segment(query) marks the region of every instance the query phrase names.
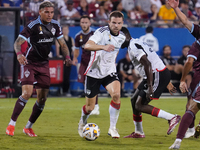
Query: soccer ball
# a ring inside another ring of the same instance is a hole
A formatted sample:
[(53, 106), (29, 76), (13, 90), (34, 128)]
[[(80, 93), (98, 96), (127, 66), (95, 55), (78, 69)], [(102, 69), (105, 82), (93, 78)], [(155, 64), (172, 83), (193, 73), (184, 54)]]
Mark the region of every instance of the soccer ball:
[(93, 123), (88, 123), (84, 126), (83, 131), (83, 136), (86, 140), (93, 141), (97, 139), (98, 138), (100, 134), (100, 130), (97, 124)]

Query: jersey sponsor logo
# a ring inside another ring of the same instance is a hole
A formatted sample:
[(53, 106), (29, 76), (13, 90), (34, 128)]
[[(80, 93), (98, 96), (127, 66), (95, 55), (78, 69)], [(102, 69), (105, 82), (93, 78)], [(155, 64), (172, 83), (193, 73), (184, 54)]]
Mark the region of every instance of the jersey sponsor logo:
[(36, 43), (44, 43), (49, 42), (53, 42), (53, 38), (48, 38), (50, 39), (43, 38), (45, 39), (38, 39), (40, 40)]
[(55, 29), (56, 28), (52, 28), (51, 31), (54, 36), (56, 31)]
[(31, 73), (27, 70), (29, 69), (27, 69), (24, 74), (27, 79), (28, 77), (30, 74)]

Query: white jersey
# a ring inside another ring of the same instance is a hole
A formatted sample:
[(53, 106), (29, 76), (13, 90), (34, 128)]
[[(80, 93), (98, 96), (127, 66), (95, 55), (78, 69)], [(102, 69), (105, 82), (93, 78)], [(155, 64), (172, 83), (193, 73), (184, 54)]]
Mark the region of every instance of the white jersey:
[(144, 42), (147, 43), (149, 47), (153, 50), (157, 52), (158, 50), (159, 52), (159, 44), (157, 38), (155, 36), (154, 37), (152, 33), (148, 33), (144, 35), (139, 38)]
[(151, 50), (151, 48), (149, 48), (147, 44), (139, 39), (134, 39), (132, 38), (129, 45), (128, 50), (129, 56), (133, 64), (138, 71), (139, 71), (140, 75), (143, 75), (144, 78), (146, 78), (146, 75), (144, 71), (144, 67), (140, 62), (141, 57), (145, 55), (147, 56), (147, 58), (150, 62), (152, 66), (152, 71), (154, 72), (152, 73), (157, 72), (164, 70), (166, 67), (163, 62), (156, 53), (156, 52)]
[(86, 70), (85, 75), (95, 78), (96, 78), (100, 79), (105, 77), (112, 73), (116, 72), (116, 67), (115, 63), (117, 55), (121, 46), (125, 40), (126, 37), (125, 37), (124, 33), (120, 31), (119, 34), (120, 35), (115, 36), (110, 33), (110, 30), (108, 26), (103, 26), (105, 27), (98, 28), (94, 33), (89, 39), (90, 40), (94, 41), (96, 44), (101, 45), (107, 45), (109, 44), (114, 45), (115, 48), (114, 51), (108, 52), (104, 50), (92, 51), (91, 50), (91, 54), (90, 61)]

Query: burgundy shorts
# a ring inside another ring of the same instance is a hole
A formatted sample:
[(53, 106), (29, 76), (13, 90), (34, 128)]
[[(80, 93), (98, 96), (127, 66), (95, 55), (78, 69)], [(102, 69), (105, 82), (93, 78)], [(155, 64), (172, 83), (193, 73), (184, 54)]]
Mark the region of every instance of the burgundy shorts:
[(38, 65), (33, 64), (21, 65), (21, 70), (20, 68), (21, 74), (21, 84), (24, 85), (33, 85), (34, 83), (35, 87), (35, 88), (40, 89), (40, 88), (47, 89), (50, 87), (50, 76), (49, 67), (49, 63), (47, 63)]
[(79, 68), (78, 77), (78, 82), (83, 83), (84, 85), (85, 81), (85, 77), (86, 77), (84, 74), (87, 68), (89, 61), (90, 60), (84, 60), (86, 61), (81, 61), (81, 64)]
[(193, 79), (192, 77), (192, 82), (191, 82), (188, 94), (189, 97), (193, 97), (192, 98), (195, 102), (200, 103), (200, 81), (198, 75), (194, 74)]

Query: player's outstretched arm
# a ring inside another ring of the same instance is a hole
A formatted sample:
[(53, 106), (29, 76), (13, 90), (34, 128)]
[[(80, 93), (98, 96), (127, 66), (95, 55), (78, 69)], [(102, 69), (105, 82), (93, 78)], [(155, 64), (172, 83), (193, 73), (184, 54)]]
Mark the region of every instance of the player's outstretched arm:
[(63, 62), (67, 65), (65, 66), (70, 66), (72, 64), (69, 52), (69, 50), (65, 42), (63, 37), (59, 39), (57, 39), (59, 44), (60, 44), (60, 45), (62, 52), (64, 59), (65, 57), (65, 62)]
[(77, 59), (79, 55), (79, 49), (75, 49), (73, 55), (73, 60), (72, 64), (75, 65), (79, 64), (78, 63), (78, 59)]
[(192, 27), (192, 24), (185, 15), (185, 14), (182, 13), (178, 6), (179, 4), (179, 0), (168, 0), (167, 2), (174, 10), (179, 19), (188, 30), (191, 31)]
[(21, 65), (25, 65), (28, 64), (27, 60), (23, 54), (22, 54), (21, 50), (21, 46), (25, 41), (26, 40), (21, 37), (19, 35), (14, 44), (14, 49), (17, 55), (17, 59)]
[(180, 82), (180, 86), (179, 87), (182, 93), (188, 92), (188, 90), (187, 85), (185, 81), (186, 81), (186, 77), (190, 71), (193, 66), (194, 58), (190, 57), (188, 57), (184, 65), (183, 71), (182, 72), (182, 76)]
[(90, 51), (94, 51), (103, 50), (110, 52), (110, 51), (114, 51), (114, 49), (115, 49), (113, 45), (97, 45), (94, 41), (90, 40), (89, 39), (85, 45), (85, 49)]

